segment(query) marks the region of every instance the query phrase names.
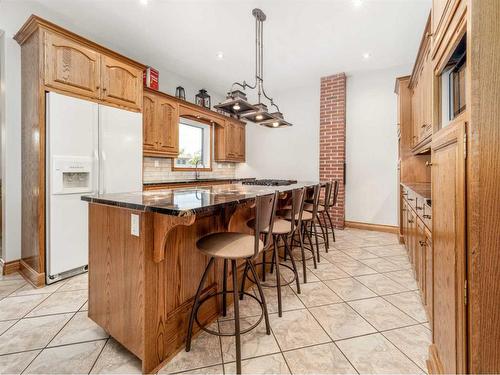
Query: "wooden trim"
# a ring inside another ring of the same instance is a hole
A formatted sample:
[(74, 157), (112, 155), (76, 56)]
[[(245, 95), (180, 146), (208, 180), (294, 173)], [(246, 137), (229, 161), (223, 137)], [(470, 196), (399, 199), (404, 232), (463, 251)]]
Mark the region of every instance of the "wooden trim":
[(1, 259), (0, 260), (0, 265), (2, 268), (2, 275), (7, 275), (12, 274), (19, 271), (20, 267), (20, 261), (19, 259), (11, 261), (6, 262), (5, 260)]
[(376, 231), (386, 232), (390, 233), (399, 234), (399, 230), (398, 226), (387, 225), (377, 224), (359, 222), (351, 221), (345, 221), (345, 227), (346, 227), (365, 230)]
[(409, 75), (405, 75), (407, 76), (396, 77), (395, 84), (394, 93), (399, 95), (400, 85), (402, 82), (403, 81), (408, 80), (412, 77)]
[(36, 31), (38, 27), (54, 32), (79, 43), (82, 43), (89, 47), (107, 55), (118, 59), (143, 70), (146, 70), (146, 65), (131, 59), (107, 48), (101, 45), (91, 41), (53, 23), (33, 14), (32, 14), (17, 33), (15, 34), (14, 38), (21, 46), (29, 38), (32, 33)]
[(45, 273), (39, 273), (34, 270), (25, 262), (21, 259), (20, 262), (20, 269), (19, 271), (24, 278), (35, 287), (37, 288), (45, 286)]
[(420, 70), (424, 62), (424, 53), (426, 50), (427, 46), (430, 42), (431, 28), (430, 24), (431, 20), (431, 14), (430, 12), (424, 29), (424, 30), (415, 62), (412, 72), (409, 84), (409, 87), (412, 88), (414, 87), (416, 82), (418, 73)]

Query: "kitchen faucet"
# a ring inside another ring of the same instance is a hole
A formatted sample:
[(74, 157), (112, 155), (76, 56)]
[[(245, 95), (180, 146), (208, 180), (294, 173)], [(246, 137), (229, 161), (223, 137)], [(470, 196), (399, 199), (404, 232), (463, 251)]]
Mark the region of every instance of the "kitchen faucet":
[(199, 179), (199, 175), (198, 164), (201, 164), (201, 160), (197, 160), (195, 166), (195, 180), (198, 180)]

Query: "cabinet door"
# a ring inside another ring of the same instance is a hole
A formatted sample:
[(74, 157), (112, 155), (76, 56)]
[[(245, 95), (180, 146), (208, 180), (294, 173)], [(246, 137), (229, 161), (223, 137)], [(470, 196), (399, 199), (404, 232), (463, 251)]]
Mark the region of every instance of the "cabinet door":
[(144, 93), (143, 100), (143, 151), (156, 151), (158, 142), (156, 134), (156, 97), (148, 93)]
[(157, 131), (158, 149), (160, 152), (174, 156), (177, 156), (179, 152), (179, 137), (178, 135), (179, 123), (178, 104), (170, 101), (166, 99), (160, 98), (157, 104)]
[(142, 107), (142, 88), (143, 74), (141, 70), (108, 56), (101, 55), (101, 79), (102, 83), (101, 98), (104, 101), (128, 108), (139, 111)]
[(236, 133), (235, 124), (232, 122), (227, 122), (225, 131), (226, 141), (227, 158), (229, 159), (233, 159), (237, 157), (236, 152), (236, 140), (235, 131)]
[(426, 304), (425, 298), (426, 278), (425, 265), (426, 261), (425, 242), (425, 234), (424, 223), (417, 217), (416, 219), (417, 223), (416, 227), (417, 233), (417, 237), (415, 247), (416, 247), (417, 259), (415, 266), (417, 277), (417, 282), (419, 286), (420, 291), (422, 300), (424, 305)]
[(246, 128), (245, 130), (245, 125), (239, 124), (237, 126), (237, 150), (236, 154), (238, 158), (241, 162), (245, 160), (245, 134)]
[(58, 89), (83, 96), (97, 99), (99, 97), (100, 73), (99, 67), (100, 55), (96, 52), (80, 44), (54, 34), (45, 33), (45, 76), (44, 80), (46, 85)]
[(465, 166), (464, 144), (465, 123), (456, 121), (434, 135), (432, 146), (432, 221), (433, 229), (432, 236), (434, 256), (433, 261), (434, 270), (433, 275), (433, 343), (431, 347), (429, 365), (430, 369), (442, 369), (444, 373), (463, 373), (467, 371), (465, 364), (465, 300), (464, 296), (465, 278)]

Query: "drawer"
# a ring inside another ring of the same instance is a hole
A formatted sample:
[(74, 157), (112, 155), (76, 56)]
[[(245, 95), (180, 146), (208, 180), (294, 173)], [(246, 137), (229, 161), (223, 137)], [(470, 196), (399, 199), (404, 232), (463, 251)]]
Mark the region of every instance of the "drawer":
[(430, 230), (432, 230), (432, 207), (425, 203), (423, 204), (422, 219), (426, 227)]
[(421, 196), (417, 195), (415, 199), (415, 210), (418, 217), (423, 221), (423, 213), (425, 202), (425, 201)]
[(417, 196), (413, 190), (408, 189), (407, 200), (410, 207), (415, 211), (416, 211), (416, 206)]

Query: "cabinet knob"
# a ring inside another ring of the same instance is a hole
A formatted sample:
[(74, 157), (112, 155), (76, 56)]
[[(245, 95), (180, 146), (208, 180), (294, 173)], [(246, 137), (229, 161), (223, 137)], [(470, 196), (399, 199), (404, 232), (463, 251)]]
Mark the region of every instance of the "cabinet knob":
[(406, 200), (410, 201), (414, 201), (416, 199), (413, 198), (409, 198)]
[(421, 127), (421, 128), (425, 128), (428, 126), (426, 124), (422, 124)]
[(408, 223), (413, 223), (414, 221), (410, 219), (409, 221), (408, 219)]
[(423, 218), (427, 219), (431, 219), (431, 215), (425, 214), (424, 213)]
[(428, 161), (424, 164), (428, 167), (430, 167), (434, 164), (433, 163)]
[(426, 245), (425, 241), (419, 240), (419, 243), (421, 247), (424, 247)]
[(423, 207), (416, 206), (416, 210), (423, 210)]

